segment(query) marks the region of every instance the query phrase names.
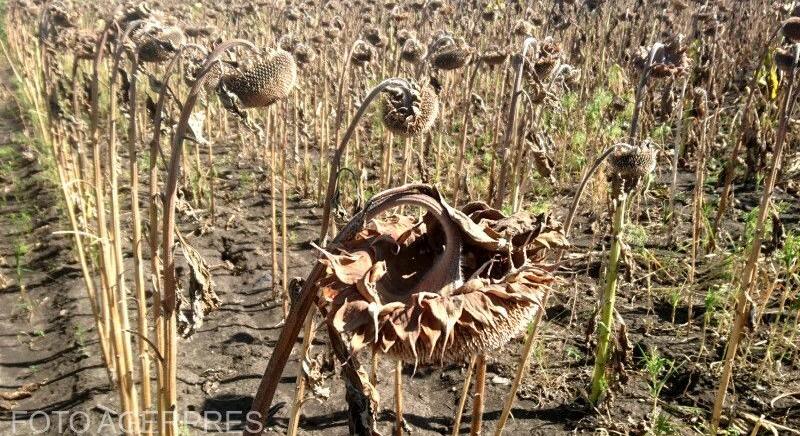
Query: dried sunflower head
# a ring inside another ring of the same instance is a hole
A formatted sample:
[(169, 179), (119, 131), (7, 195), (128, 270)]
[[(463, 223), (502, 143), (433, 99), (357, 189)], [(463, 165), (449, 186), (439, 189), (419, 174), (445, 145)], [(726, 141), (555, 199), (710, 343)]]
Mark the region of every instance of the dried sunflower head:
[[(539, 43), (538, 48), (531, 46), (528, 49), (524, 63), (523, 72), (528, 79), (534, 82), (538, 82), (551, 74), (560, 60), (561, 54), (561, 47), (549, 37)], [(521, 54), (517, 53), (512, 58), (512, 68), (518, 69), (521, 61)]]
[(526, 37), (533, 36), (535, 32), (535, 25), (528, 21), (521, 19), (517, 20), (513, 28), (513, 33), (518, 36)]
[[(328, 308), (329, 318), (335, 329), (349, 337), (349, 345), (354, 353), (366, 347), (395, 358), (417, 364), (428, 364), (465, 361), (474, 354), (492, 352), (522, 333), (538, 310), (545, 288), (555, 280), (542, 260), (548, 249), (568, 246), (558, 222), (545, 215), (536, 216), (523, 212), (508, 216), (482, 203), (470, 203), (460, 210), (451, 208), (435, 189), (425, 185), (410, 185), (392, 190), (398, 203), (411, 196), (427, 199), (432, 208), (421, 220), (411, 216), (395, 215), (369, 221), (360, 232), (335, 246), (336, 253), (324, 251), (321, 262), (328, 267), (325, 275), (319, 282), (320, 304)], [(420, 286), (420, 282), (427, 282), (429, 273), (448, 255), (450, 244), (459, 249), (458, 276), (469, 277), (466, 281), (447, 278), (441, 287)]]
[(544, 77), (548, 75), (552, 72), (559, 60), (561, 55), (561, 47), (550, 38), (548, 37), (540, 44), (537, 57), (534, 64), (534, 69), (538, 77)]
[(383, 48), (386, 44), (385, 36), (382, 33), (379, 28), (375, 27), (368, 27), (364, 32), (364, 39), (368, 42), (373, 46), (377, 48)]
[(431, 58), (432, 65), (436, 68), (444, 70), (452, 70), (460, 68), (466, 64), (474, 50), (461, 37), (455, 38), (445, 34), (435, 39), (428, 51)]
[[(295, 61), (291, 54), (279, 48), (265, 50), (255, 59), (246, 59), (242, 64), (237, 72), (223, 75), (216, 90), (223, 103), (230, 102), (233, 97), (245, 108), (260, 107), (265, 107), (287, 97), (296, 84), (297, 69)], [(231, 105), (226, 103), (226, 107)]]
[(301, 10), (293, 6), (288, 6), (284, 12), (284, 17), (289, 21), (295, 22), (302, 18), (303, 14)]
[(400, 23), (406, 21), (409, 17), (409, 13), (405, 11), (401, 6), (395, 6), (390, 12), (391, 17), (396, 23)]
[(78, 17), (71, 2), (58, 0), (50, 3), (47, 10), (48, 18), (55, 26), (68, 28), (71, 27), (75, 27), (77, 23)]
[(412, 63), (417, 63), (421, 61), (427, 54), (425, 46), (419, 41), (415, 38), (411, 38), (404, 41), (401, 50), (401, 58), (406, 61)]
[(145, 2), (129, 3), (122, 11), (119, 21), (123, 28), (127, 24), (136, 20), (140, 20), (150, 18), (153, 12), (150, 6)]
[(558, 68), (554, 73), (554, 77), (561, 79), (566, 87), (570, 88), (574, 88), (580, 83), (581, 77), (581, 70), (572, 66), (568, 64), (561, 64)]
[(783, 22), (782, 27), (782, 32), (785, 38), (791, 42), (796, 43), (800, 42), (800, 17), (793, 16)]
[(179, 47), (186, 43), (186, 39), (185, 35), (181, 29), (175, 26), (165, 25), (156, 21), (148, 21), (135, 30), (131, 35), (131, 40), (136, 44), (140, 61), (158, 63), (169, 60), (177, 51)]
[(791, 46), (789, 47), (784, 47), (776, 49), (773, 55), (775, 63), (780, 70), (784, 72), (790, 72), (794, 70), (798, 66), (796, 62), (795, 53)]
[(650, 75), (655, 78), (664, 78), (672, 76), (679, 76), (685, 73), (690, 63), (688, 56), (686, 54), (687, 48), (685, 44), (683, 35), (677, 35), (669, 40), (664, 46), (664, 48), (657, 53), (650, 71)]
[(396, 32), (395, 36), (398, 42), (401, 46), (409, 39), (416, 38), (416, 32), (405, 28), (401, 28)]
[(207, 37), (220, 32), (215, 26), (211, 25), (198, 25), (196, 26), (189, 26), (184, 29), (185, 32), (188, 37), (196, 38), (201, 37)]
[(300, 40), (292, 34), (288, 33), (281, 36), (278, 40), (277, 44), (279, 48), (290, 53), (293, 53), (296, 47), (300, 42)]
[(73, 47), (73, 51), (77, 59), (93, 59), (95, 54), (95, 49), (97, 41), (97, 38), (95, 34), (87, 31), (79, 31), (74, 34)]
[(303, 43), (298, 43), (295, 48), (293, 52), (294, 57), (296, 61), (299, 65), (303, 65), (312, 62), (315, 58), (315, 53), (313, 49), (309, 46)]
[(384, 92), (383, 107), (383, 122), (388, 129), (399, 136), (406, 137), (418, 135), (430, 129), (436, 120), (439, 110), (438, 84), (434, 81), (432, 84), (428, 84), (421, 87), (414, 82), (407, 82), (407, 86), (401, 87), (387, 87)]
[(494, 66), (499, 65), (506, 61), (508, 57), (508, 53), (505, 51), (500, 49), (495, 46), (490, 48), (482, 54), (481, 59), (483, 62), (490, 66)]
[(608, 164), (609, 168), (608, 177), (612, 187), (612, 197), (617, 198), (622, 192), (629, 193), (633, 192), (644, 178), (655, 170), (657, 159), (657, 149), (652, 141), (646, 140), (636, 146), (632, 146), (627, 144), (618, 144), (615, 150), (608, 156)]
[(357, 66), (364, 66), (374, 58), (374, 48), (363, 40), (359, 40), (353, 45), (351, 57), (351, 62)]

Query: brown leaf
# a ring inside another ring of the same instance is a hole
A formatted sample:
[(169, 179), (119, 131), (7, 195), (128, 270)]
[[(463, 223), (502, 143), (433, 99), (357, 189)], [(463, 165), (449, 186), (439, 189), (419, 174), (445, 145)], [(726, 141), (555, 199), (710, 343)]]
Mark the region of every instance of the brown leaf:
[(188, 324), (182, 325), (182, 334), (185, 337), (189, 336), (198, 329), (202, 327), (205, 316), (211, 312), (217, 310), (221, 305), (221, 300), (214, 289), (215, 287), (209, 265), (196, 249), (189, 244), (178, 230), (177, 234), (181, 248), (190, 270), (189, 285), (190, 307), (187, 316), (188, 320)]

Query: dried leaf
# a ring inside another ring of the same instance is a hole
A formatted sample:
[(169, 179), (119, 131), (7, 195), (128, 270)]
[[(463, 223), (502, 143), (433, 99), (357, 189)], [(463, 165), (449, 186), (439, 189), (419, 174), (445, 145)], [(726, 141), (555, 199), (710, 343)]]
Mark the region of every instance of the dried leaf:
[(204, 317), (209, 313), (219, 308), (221, 304), (221, 300), (214, 290), (215, 286), (212, 277), (209, 266), (197, 250), (190, 245), (179, 231), (176, 231), (181, 248), (190, 270), (189, 287), (190, 305), (187, 316), (187, 324), (183, 326), (181, 334), (185, 337), (192, 335), (196, 330), (202, 327), (204, 321)]

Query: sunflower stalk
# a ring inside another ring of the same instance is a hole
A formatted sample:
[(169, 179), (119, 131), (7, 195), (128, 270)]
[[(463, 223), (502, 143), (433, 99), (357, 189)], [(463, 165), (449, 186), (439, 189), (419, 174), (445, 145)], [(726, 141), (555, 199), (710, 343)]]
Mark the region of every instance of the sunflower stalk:
[(612, 239), (605, 278), (605, 283), (598, 325), (597, 342), (595, 353), (595, 362), (591, 385), (590, 402), (595, 405), (599, 402), (601, 396), (608, 388), (606, 369), (610, 353), (610, 340), (613, 324), (613, 316), (618, 280), (618, 266), (621, 253), (622, 243), (621, 239), (623, 234), (627, 194), (623, 192), (613, 201), (614, 213), (612, 227)]
[(779, 122), (770, 171), (765, 180), (758, 215), (747, 261), (743, 270), (736, 299), (735, 317), (731, 329), (725, 352), (723, 368), (719, 381), (715, 398), (709, 430), (709, 434), (716, 435), (718, 429), (727, 392), (733, 371), (734, 362), (745, 325), (749, 317), (748, 308), (750, 299), (749, 295), (755, 285), (762, 242), (764, 236), (767, 218), (771, 208), (772, 198), (783, 155), (789, 120), (795, 104), (795, 77), (800, 57), (800, 44), (796, 43), (791, 48), (794, 58), (790, 69), (787, 73), (788, 81), (779, 112)]

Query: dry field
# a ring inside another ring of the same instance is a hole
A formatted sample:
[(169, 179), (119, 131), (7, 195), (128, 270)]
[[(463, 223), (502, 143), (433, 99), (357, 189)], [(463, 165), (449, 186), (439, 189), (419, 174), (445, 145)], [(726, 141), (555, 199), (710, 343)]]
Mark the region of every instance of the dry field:
[(295, 0), (156, 1), (0, 0), (0, 308), (0, 434), (106, 435), (283, 434), (417, 434), (800, 435), (800, 124), (795, 117), (800, 61), (800, 3), (759, 0)]

